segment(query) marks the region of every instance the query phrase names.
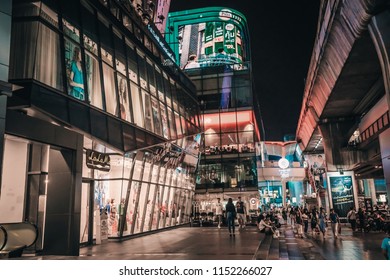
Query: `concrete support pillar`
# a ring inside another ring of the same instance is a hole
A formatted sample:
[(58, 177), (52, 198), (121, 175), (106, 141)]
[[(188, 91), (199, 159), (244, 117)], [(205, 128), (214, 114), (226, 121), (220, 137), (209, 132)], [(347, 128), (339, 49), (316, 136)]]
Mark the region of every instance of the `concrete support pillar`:
[(367, 179), (368, 187), (369, 185), (370, 194), (372, 202), (372, 205), (376, 205), (377, 204), (376, 199), (376, 193), (374, 179)]
[(286, 197), (286, 186), (287, 182), (284, 180), (281, 181), (282, 185), (282, 195), (283, 207), (286, 207), (287, 206)]
[(382, 164), (384, 176), (386, 182), (387, 190), (387, 199), (389, 203), (390, 201), (390, 128), (388, 128), (388, 129), (381, 133), (379, 136), (380, 147), (381, 153)]
[[(379, 61), (381, 66), (385, 90), (386, 97), (388, 106), (390, 109), (390, 12), (387, 8), (386, 10), (374, 16), (370, 22), (368, 29), (371, 37), (376, 49), (378, 56)], [(388, 203), (390, 199), (390, 129), (387, 129), (379, 135), (381, 154), (382, 163), (384, 176), (386, 181)]]
[(344, 171), (350, 171), (355, 163), (361, 162), (362, 160), (361, 152), (356, 150), (347, 149), (347, 145), (350, 137), (353, 133), (356, 127), (356, 120), (352, 118), (350, 119), (328, 120), (322, 121), (319, 126), (323, 139), (324, 146), (325, 158), (327, 165), (328, 172), (337, 172), (341, 169)]

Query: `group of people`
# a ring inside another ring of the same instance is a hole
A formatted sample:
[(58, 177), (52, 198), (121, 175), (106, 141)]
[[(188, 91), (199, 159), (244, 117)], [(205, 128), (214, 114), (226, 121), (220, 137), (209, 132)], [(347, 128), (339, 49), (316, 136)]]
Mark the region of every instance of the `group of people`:
[[(227, 225), (230, 237), (231, 236), (235, 236), (235, 219), (237, 218), (239, 224), (239, 228), (241, 229), (245, 228), (246, 216), (246, 208), (244, 203), (241, 199), (241, 197), (238, 197), (238, 200), (234, 206), (233, 199), (229, 198), (225, 208)], [(216, 213), (218, 217), (218, 228), (221, 228), (222, 220), (223, 207), (221, 203), (219, 197), (216, 207)]]
[(310, 211), (307, 208), (297, 207), (291, 207), (279, 209), (273, 209), (266, 212), (260, 213), (258, 220), (259, 231), (274, 234), (280, 222), (289, 223), (298, 236), (298, 237), (302, 238), (309, 233), (309, 224), (313, 235), (316, 234), (321, 234), (324, 239), (326, 236), (326, 227), (329, 220), (334, 237), (337, 238), (340, 230), (340, 220), (338, 214), (332, 208), (328, 217), (324, 208), (320, 207), (319, 210), (314, 206)]

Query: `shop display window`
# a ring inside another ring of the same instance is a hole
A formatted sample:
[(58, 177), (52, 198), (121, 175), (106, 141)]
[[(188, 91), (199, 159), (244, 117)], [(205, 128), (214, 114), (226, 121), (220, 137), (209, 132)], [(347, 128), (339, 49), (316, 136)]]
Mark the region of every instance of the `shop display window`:
[(141, 102), (141, 98), (138, 86), (133, 83), (131, 83), (131, 89), (132, 103), (133, 109), (134, 123), (139, 126), (142, 127), (144, 127), (144, 123), (143, 106)]
[(168, 187), (162, 187), (163, 189), (163, 196), (161, 208), (160, 213), (159, 228), (163, 228), (166, 226), (166, 222), (168, 215), (168, 204), (169, 192), (170, 188)]
[(114, 28), (115, 32), (113, 33), (117, 34), (114, 36), (115, 54), (115, 61), (116, 67), (115, 65), (116, 70), (122, 74), (122, 75), (126, 76), (126, 61), (124, 45), (122, 38), (122, 35), (115, 29)]
[(146, 205), (144, 223), (143, 232), (148, 231), (150, 231), (152, 226), (153, 220), (155, 219), (154, 214), (155, 202), (156, 190), (156, 186), (155, 184), (151, 184), (149, 188), (148, 199), (147, 197)]
[(108, 21), (99, 13), (98, 14), (98, 20), (99, 36), (101, 47), (101, 59), (112, 67), (113, 65), (113, 46), (111, 38), (112, 34), (111, 30), (110, 30)]
[(143, 161), (139, 160), (136, 160), (133, 173), (133, 178), (131, 179), (136, 180), (141, 180), (141, 179), (143, 172)]
[(178, 172), (175, 171), (177, 170), (172, 170), (172, 178), (170, 182), (170, 185), (173, 186), (182, 186), (176, 182), (178, 182)]
[(158, 102), (156, 98), (152, 97), (151, 99), (152, 117), (153, 115), (154, 132), (157, 134), (162, 135), (161, 120), (159, 109)]
[(138, 204), (136, 204), (135, 216), (134, 225), (134, 234), (142, 232), (143, 228), (144, 210), (146, 206), (148, 189), (149, 187), (147, 183), (142, 183), (140, 189), (139, 199)]
[(165, 181), (166, 173), (166, 168), (165, 168), (161, 166), (160, 169), (160, 171), (158, 183), (164, 185)]
[(173, 170), (169, 168), (168, 170), (167, 168), (166, 175), (165, 185), (169, 186), (171, 185), (172, 173)]
[(147, 63), (145, 59), (145, 55), (137, 50), (138, 58), (138, 66), (140, 81), (140, 87), (146, 90), (148, 88), (147, 85), (148, 81), (147, 78), (147, 74), (146, 65)]
[(127, 210), (127, 215), (129, 218), (130, 234), (134, 233), (133, 232), (134, 227), (135, 229), (136, 219), (135, 213), (136, 211), (136, 207), (138, 203), (140, 188), (140, 183), (137, 181), (133, 181), (131, 185), (131, 188), (129, 198), (129, 202)]
[(83, 40), (85, 49), (97, 56), (98, 54), (98, 47), (97, 43), (98, 41), (96, 27), (96, 17), (95, 17), (93, 9), (84, 3), (82, 8), (83, 18), (82, 16), (83, 30)]
[(65, 46), (65, 55), (66, 75), (68, 82), (68, 94), (73, 97), (80, 100), (85, 100), (84, 85), (84, 80), (83, 69), (82, 64), (83, 64), (80, 46), (77, 45), (71, 41), (66, 38), (64, 42)]
[(118, 87), (119, 107), (119, 111), (115, 115), (120, 116), (120, 118), (126, 121), (130, 122), (131, 120), (130, 106), (129, 101), (130, 97), (126, 78), (123, 76), (118, 74), (117, 79), (118, 83)]
[(219, 149), (221, 154), (238, 153), (238, 144), (237, 146), (238, 141), (237, 137), (237, 133), (231, 132), (233, 133), (222, 133), (221, 136), (221, 145)]
[[(39, 23), (37, 41), (37, 48), (35, 54), (35, 60), (34, 79), (35, 79), (47, 85), (60, 90), (63, 90), (62, 74), (60, 52), (59, 35), (51, 29), (46, 26), (46, 25)], [(79, 66), (81, 67), (81, 63)]]
[(138, 70), (137, 57), (136, 53), (132, 44), (126, 40), (127, 61), (128, 63), (128, 75), (131, 81), (137, 84), (138, 84)]
[(149, 182), (151, 169), (152, 168), (152, 164), (148, 162), (145, 162), (144, 167), (143, 175), (142, 177), (142, 181), (147, 182)]
[(169, 78), (167, 74), (163, 71), (162, 73), (163, 77), (164, 88), (166, 93), (166, 96), (170, 98), (172, 98), (171, 89), (172, 91), (172, 86), (174, 85), (174, 81)]
[(221, 131), (226, 132), (232, 132), (237, 131), (237, 117), (236, 112), (224, 112), (220, 114), (221, 124)]
[(90, 206), (89, 203), (89, 183), (84, 183), (82, 184), (81, 193), (81, 200), (80, 221), (80, 243), (84, 243), (88, 241), (88, 223), (89, 215), (88, 211)]
[(159, 175), (158, 177), (159, 173), (159, 169), (160, 169), (159, 165), (155, 164), (154, 163), (152, 170), (151, 182), (153, 183), (157, 183), (158, 181)]
[(176, 137), (176, 131), (174, 119), (174, 115), (172, 109), (168, 107), (168, 119), (170, 130), (171, 139), (175, 139)]
[(145, 128), (150, 131), (153, 131), (152, 112), (150, 96), (145, 90), (142, 90), (142, 95), (144, 112), (145, 122)]
[(106, 64), (102, 62), (103, 68), (103, 73), (104, 89), (105, 93), (106, 111), (111, 114), (115, 115), (118, 113), (117, 108), (117, 100), (116, 96), (114, 72), (112, 68)]
[(170, 186), (170, 191), (168, 199), (168, 213), (165, 223), (166, 228), (167, 227), (175, 225), (173, 221), (176, 214), (176, 205), (174, 200), (175, 198), (175, 189), (171, 187)]
[(163, 197), (163, 186), (159, 185), (160, 186), (156, 186), (156, 193), (154, 206), (153, 213), (153, 218), (151, 228), (151, 230), (155, 230), (158, 229), (160, 219), (163, 219), (163, 215), (161, 213)]
[(100, 70), (98, 60), (93, 55), (86, 51), (85, 57), (86, 63), (85, 65), (86, 71), (87, 84), (89, 101), (92, 105), (100, 109), (103, 109), (102, 97), (100, 77)]
[(155, 73), (156, 85), (158, 93), (164, 95), (164, 92), (166, 96), (166, 91), (163, 86), (163, 77), (160, 69), (156, 66), (155, 67)]
[(169, 132), (167, 114), (165, 105), (162, 103), (160, 103), (160, 110), (161, 114), (162, 126), (163, 137), (167, 139), (169, 139)]
[(149, 89), (151, 94), (155, 96), (156, 96), (156, 84), (155, 71), (153, 65), (153, 64), (148, 58), (147, 60), (146, 66), (147, 68), (147, 72), (149, 83)]

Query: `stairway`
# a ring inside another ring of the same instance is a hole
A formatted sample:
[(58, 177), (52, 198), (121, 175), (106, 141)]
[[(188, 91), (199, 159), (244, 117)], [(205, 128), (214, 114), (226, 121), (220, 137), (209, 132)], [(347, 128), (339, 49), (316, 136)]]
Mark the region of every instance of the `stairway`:
[(261, 242), (257, 251), (254, 258), (258, 260), (304, 260), (305, 258), (300, 250), (297, 242), (296, 241), (292, 227), (289, 225), (281, 225), (283, 226), (279, 229), (280, 233), (280, 238), (274, 238), (270, 235), (262, 234)]

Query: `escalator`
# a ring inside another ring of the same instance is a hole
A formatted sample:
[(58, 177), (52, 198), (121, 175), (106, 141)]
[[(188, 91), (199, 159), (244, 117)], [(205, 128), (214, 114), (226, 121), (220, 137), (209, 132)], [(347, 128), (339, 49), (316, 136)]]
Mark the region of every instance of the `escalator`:
[(8, 258), (21, 257), (24, 249), (29, 247), (33, 245), (37, 241), (38, 237), (38, 230), (37, 226), (31, 223), (27, 222), (21, 222), (19, 223), (8, 223), (0, 224), (0, 258)]

